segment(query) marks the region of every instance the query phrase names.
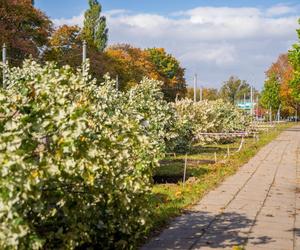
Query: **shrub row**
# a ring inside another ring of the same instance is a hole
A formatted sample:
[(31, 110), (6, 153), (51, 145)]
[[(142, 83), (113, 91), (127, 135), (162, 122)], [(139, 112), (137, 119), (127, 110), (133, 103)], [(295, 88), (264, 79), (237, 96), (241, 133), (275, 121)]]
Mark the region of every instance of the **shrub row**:
[(7, 89), (0, 89), (0, 249), (127, 249), (134, 248), (136, 241), (148, 229), (150, 210), (148, 203), (151, 190), (153, 169), (158, 167), (158, 162), (166, 150), (188, 149), (193, 139), (204, 140), (196, 135), (200, 132), (228, 132), (244, 130), (248, 123), (244, 116), (232, 106), (221, 101), (195, 103), (186, 99), (172, 104), (164, 101), (160, 82), (144, 79), (141, 84), (124, 93), (116, 90), (115, 83), (106, 76), (104, 82), (100, 85), (88, 75), (88, 65), (75, 72), (68, 66), (58, 68), (53, 62), (42, 66), (32, 61), (26, 61), (22, 67), (9, 69), (6, 75)]

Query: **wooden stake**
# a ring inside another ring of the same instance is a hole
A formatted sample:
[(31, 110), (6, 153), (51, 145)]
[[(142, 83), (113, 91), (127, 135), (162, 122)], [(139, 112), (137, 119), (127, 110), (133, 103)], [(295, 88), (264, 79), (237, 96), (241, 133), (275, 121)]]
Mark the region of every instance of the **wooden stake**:
[(187, 164), (187, 155), (186, 153), (185, 158), (184, 170), (183, 177), (183, 185), (185, 185), (186, 179)]
[(227, 155), (228, 159), (230, 155), (230, 149), (228, 144), (227, 146)]

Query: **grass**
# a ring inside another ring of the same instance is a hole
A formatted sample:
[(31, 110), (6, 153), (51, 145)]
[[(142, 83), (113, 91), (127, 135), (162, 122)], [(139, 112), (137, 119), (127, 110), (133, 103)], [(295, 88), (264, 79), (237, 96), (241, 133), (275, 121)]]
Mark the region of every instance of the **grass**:
[[(235, 173), (241, 166), (247, 162), (264, 146), (273, 140), (284, 130), (294, 125), (291, 123), (287, 124), (281, 124), (267, 133), (263, 132), (260, 136), (259, 142), (252, 138), (246, 139), (242, 150), (232, 155), (227, 160), (224, 156), (227, 154), (227, 147), (228, 145), (233, 153), (239, 146), (239, 141), (225, 145), (210, 145), (203, 147), (195, 146), (191, 155), (187, 155), (189, 160), (214, 160), (214, 152), (217, 152), (217, 158), (222, 160), (214, 164), (188, 164), (187, 172), (187, 176), (191, 177), (185, 185), (180, 182), (172, 184), (155, 184), (153, 188), (151, 200), (150, 204), (152, 208), (152, 217), (153, 221), (150, 229), (148, 233), (148, 237), (159, 232), (162, 227), (172, 218), (179, 215), (186, 209), (197, 202), (208, 192), (213, 189), (227, 177)], [(165, 176), (182, 176), (184, 163), (183, 164), (184, 155), (177, 155), (172, 157), (167, 157), (162, 163), (161, 167), (156, 171), (156, 175)]]

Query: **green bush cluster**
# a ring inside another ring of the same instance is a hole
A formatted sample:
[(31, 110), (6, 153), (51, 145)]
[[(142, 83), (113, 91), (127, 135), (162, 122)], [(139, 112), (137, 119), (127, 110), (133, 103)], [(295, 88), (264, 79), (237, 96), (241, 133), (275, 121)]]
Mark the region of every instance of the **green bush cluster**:
[(149, 199), (151, 190), (153, 170), (159, 166), (158, 162), (167, 150), (187, 151), (195, 140), (206, 141), (198, 133), (203, 132), (231, 132), (245, 130), (248, 124), (247, 118), (233, 106), (220, 100), (212, 102), (205, 101), (195, 103), (189, 100), (182, 100), (172, 104), (164, 101), (160, 82), (146, 78), (138, 85), (125, 92), (116, 91), (115, 83), (107, 75), (103, 83), (99, 84), (88, 75), (89, 64), (75, 71), (68, 66), (58, 68), (53, 62), (42, 66), (33, 61), (25, 61), (23, 67), (7, 69), (6, 76), (7, 88), (0, 90), (0, 249), (131, 249), (147, 230), (150, 223), (150, 212)]
[(75, 72), (68, 66), (57, 68), (52, 62), (42, 66), (32, 61), (26, 61), (22, 67), (9, 69), (6, 78), (8, 87), (0, 91), (0, 249), (85, 249), (89, 248), (102, 249), (130, 249), (147, 228), (149, 216), (148, 198), (151, 190), (152, 172), (165, 149), (165, 140), (175, 135), (167, 132), (172, 125), (173, 112), (169, 104), (163, 100), (159, 82), (146, 79), (140, 84), (126, 93), (117, 92), (115, 83), (108, 78), (100, 86), (87, 74), (88, 66)]
[(173, 103), (173, 106), (176, 111), (176, 120), (175, 129), (177, 136), (169, 142), (175, 151), (184, 152), (188, 152), (193, 142), (211, 143), (220, 141), (225, 137), (211, 137), (203, 136), (199, 133), (226, 133), (246, 131), (250, 123), (250, 118), (234, 106), (222, 100), (194, 102), (189, 99), (184, 99)]

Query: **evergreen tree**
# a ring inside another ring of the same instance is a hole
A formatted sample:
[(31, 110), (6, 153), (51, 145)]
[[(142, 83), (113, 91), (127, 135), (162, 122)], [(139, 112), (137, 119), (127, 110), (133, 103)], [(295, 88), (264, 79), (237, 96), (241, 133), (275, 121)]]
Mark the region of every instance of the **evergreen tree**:
[(108, 29), (106, 23), (106, 18), (103, 16), (101, 16), (102, 7), (97, 0), (89, 0), (89, 4), (90, 8), (85, 12), (85, 17), (83, 31), (83, 37), (87, 42), (90, 46), (95, 47), (98, 51), (102, 51), (106, 48), (108, 37)]

